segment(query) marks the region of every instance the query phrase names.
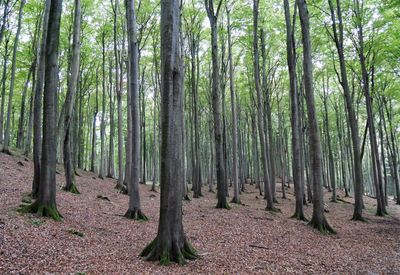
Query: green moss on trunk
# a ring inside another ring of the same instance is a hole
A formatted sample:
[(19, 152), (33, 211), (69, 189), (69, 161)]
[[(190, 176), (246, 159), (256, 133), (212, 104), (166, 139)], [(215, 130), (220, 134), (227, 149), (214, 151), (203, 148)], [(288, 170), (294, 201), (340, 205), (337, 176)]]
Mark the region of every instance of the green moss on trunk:
[(41, 204), (37, 201), (35, 201), (35, 202), (29, 205), (21, 206), (18, 210), (18, 212), (23, 213), (33, 213), (43, 217), (49, 217), (53, 219), (54, 220), (59, 221), (62, 219), (62, 215), (58, 212), (56, 205), (45, 205)]
[(68, 186), (63, 187), (63, 190), (67, 192), (69, 192), (75, 194), (81, 194), (77, 188), (76, 184), (74, 182), (71, 186), (67, 187)]
[(135, 209), (131, 210), (127, 209), (129, 210), (125, 213), (124, 217), (128, 219), (143, 221), (148, 221), (148, 219), (146, 215), (142, 213), (143, 212), (139, 209)]

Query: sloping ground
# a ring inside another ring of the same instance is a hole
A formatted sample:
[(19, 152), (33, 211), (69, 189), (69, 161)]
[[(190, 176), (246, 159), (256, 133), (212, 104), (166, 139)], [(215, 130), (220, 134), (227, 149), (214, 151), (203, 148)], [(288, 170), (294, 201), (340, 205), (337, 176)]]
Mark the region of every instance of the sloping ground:
[[(215, 195), (204, 191), (204, 197), (184, 203), (184, 227), (188, 238), (201, 255), (200, 259), (189, 263), (185, 266), (171, 265), (166, 267), (141, 259), (137, 254), (156, 236), (159, 207), (159, 193), (148, 192), (150, 186), (141, 186), (142, 209), (149, 218), (150, 222), (139, 222), (127, 220), (121, 216), (127, 209), (128, 197), (119, 193), (114, 189), (115, 181), (109, 179), (101, 180), (90, 173), (82, 172), (77, 181), (81, 195), (74, 195), (60, 190), (63, 179), (62, 175), (57, 176), (58, 191), (57, 196), (58, 208), (64, 217), (62, 223), (29, 215), (22, 215), (15, 211), (24, 193), (30, 192), (33, 168), (31, 162), (22, 158), (0, 154), (0, 274), (64, 273), (109, 274), (190, 274), (317, 273), (324, 274), (328, 273), (343, 274), (400, 273), (400, 235), (399, 206), (390, 205), (392, 217), (380, 218), (373, 216), (374, 201), (366, 197), (366, 215), (370, 223), (351, 222), (352, 205), (343, 203), (329, 204), (328, 219), (339, 234), (331, 236), (321, 235), (304, 223), (287, 218), (293, 213), (294, 199), (290, 194), (288, 200), (280, 200), (281, 215), (264, 212), (265, 203), (252, 186), (247, 186), (247, 192), (241, 196), (245, 206), (232, 205), (232, 211), (214, 209), (216, 202)], [(83, 233), (82, 237), (70, 233), (71, 229)], [(111, 201), (97, 199), (98, 195), (107, 196)], [(310, 217), (312, 207), (308, 206), (305, 210)]]

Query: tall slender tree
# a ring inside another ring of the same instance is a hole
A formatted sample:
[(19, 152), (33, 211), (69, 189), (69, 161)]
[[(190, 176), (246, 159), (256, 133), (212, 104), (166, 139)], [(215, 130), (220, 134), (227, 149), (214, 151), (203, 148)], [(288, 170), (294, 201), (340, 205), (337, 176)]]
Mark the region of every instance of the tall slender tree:
[(17, 30), (14, 42), (12, 60), (12, 64), (10, 82), (10, 87), (8, 101), (8, 106), (6, 124), (4, 136), (3, 151), (5, 153), (10, 154), (9, 145), (10, 147), (11, 123), (11, 115), (13, 107), (13, 98), (15, 83), (15, 77), (17, 62), (17, 54), (22, 21), (23, 13), (24, 6), (27, 0), (21, 0), (19, 11), (18, 19)]
[(68, 87), (65, 102), (64, 129), (63, 152), (65, 176), (66, 184), (65, 182), (64, 190), (77, 194), (79, 194), (75, 181), (75, 173), (73, 161), (74, 161), (73, 157), (74, 155), (72, 150), (73, 146), (72, 123), (74, 105), (74, 101), (76, 93), (80, 62), (80, 40), (81, 18), (81, 0), (75, 0), (74, 7), (73, 39), (72, 46), (72, 59), (70, 68), (71, 70), (69, 76)]
[[(298, 97), (296, 73), (296, 62), (294, 36), (294, 25), (295, 19), (293, 19), (293, 26), (291, 22), (289, 2), (288, 0), (284, 0), (284, 4), (286, 28), (287, 61), (289, 74), (290, 87), (291, 111), (292, 141), (292, 170), (296, 201), (295, 206), (295, 212), (292, 217), (302, 220), (306, 220), (303, 208), (304, 184), (302, 180), (302, 173), (303, 173), (301, 165), (301, 153), (302, 147), (300, 143), (299, 111), (298, 106)], [(296, 6), (295, 11), (293, 18), (296, 18)]]
[(41, 125), (42, 121), (42, 109), (43, 91), (45, 78), (46, 52), (46, 43), (47, 39), (49, 15), (51, 3), (51, 0), (46, 0), (44, 9), (43, 20), (42, 34), (41, 38), (40, 51), (37, 57), (37, 72), (35, 88), (33, 114), (33, 153), (34, 171), (34, 175), (32, 185), (32, 198), (37, 198), (39, 190), (41, 165), (42, 136), (41, 135), (42, 129)]
[(268, 152), (266, 143), (264, 123), (263, 122), (264, 116), (260, 83), (259, 55), (258, 44), (258, 30), (259, 0), (253, 0), (253, 50), (254, 54), (253, 58), (254, 82), (256, 92), (257, 110), (257, 121), (258, 129), (261, 151), (261, 161), (263, 170), (264, 186), (264, 197), (267, 201), (267, 205), (266, 209), (272, 211), (277, 210), (274, 206), (273, 198), (271, 190), (271, 186), (270, 182), (271, 180), (269, 171), (268, 158), (267, 156)]
[(211, 44), (212, 66), (212, 101), (214, 124), (215, 154), (217, 181), (217, 196), (218, 200), (216, 208), (220, 208), (231, 209), (226, 199), (226, 174), (224, 160), (222, 118), (222, 114), (221, 95), (219, 81), (219, 71), (218, 48), (218, 33), (217, 22), (223, 0), (219, 0), (216, 10), (215, 8), (213, 0), (205, 0), (205, 5), (211, 28)]
[(141, 211), (139, 190), (140, 164), (140, 148), (139, 105), (138, 82), (138, 45), (137, 41), (136, 18), (133, 0), (125, 0), (126, 15), (128, 35), (128, 43), (129, 69), (130, 74), (129, 81), (129, 85), (130, 99), (131, 103), (129, 112), (131, 112), (132, 128), (132, 134), (130, 138), (132, 139), (132, 151), (130, 153), (132, 158), (131, 163), (129, 183), (129, 191), (130, 193), (128, 210), (124, 216), (130, 219), (147, 220), (147, 218)]
[(358, 122), (356, 116), (353, 104), (353, 98), (349, 87), (344, 50), (344, 31), (341, 6), (340, 4), (340, 0), (336, 0), (336, 15), (335, 10), (332, 0), (328, 0), (331, 15), (332, 25), (332, 35), (336, 48), (339, 59), (340, 71), (340, 77), (339, 82), (342, 87), (345, 100), (348, 121), (350, 128), (352, 145), (354, 169), (354, 194), (355, 200), (352, 220), (364, 220), (362, 215), (363, 203), (363, 184), (362, 159), (360, 149), (360, 143)]
[(308, 9), (307, 4), (305, 0), (297, 0), (301, 26), (303, 49), (303, 70), (305, 97), (307, 106), (309, 145), (311, 166), (313, 187), (313, 212), (310, 224), (321, 232), (335, 233), (334, 229), (329, 224), (325, 217), (324, 210), (323, 190), (321, 146), (318, 124), (316, 113), (313, 86), (313, 70), (311, 53), (311, 49), (310, 29)]

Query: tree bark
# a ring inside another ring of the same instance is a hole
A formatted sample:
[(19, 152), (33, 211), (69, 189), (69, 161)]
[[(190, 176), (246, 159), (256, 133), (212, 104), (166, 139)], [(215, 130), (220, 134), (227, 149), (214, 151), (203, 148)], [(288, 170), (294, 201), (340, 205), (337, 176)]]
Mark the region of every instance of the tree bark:
[(21, 0), (19, 11), (18, 20), (17, 30), (15, 38), (13, 47), (12, 64), (10, 82), (10, 88), (9, 93), (8, 104), (6, 124), (4, 136), (3, 148), (3, 152), (9, 154), (11, 153), (9, 149), (10, 143), (10, 136), (11, 114), (13, 107), (13, 99), (15, 80), (15, 75), (17, 62), (16, 58), (18, 49), (19, 39), (21, 28), (23, 14), (23, 10), (26, 0)]
[(34, 119), (33, 124), (33, 153), (34, 171), (34, 175), (32, 185), (32, 198), (37, 198), (39, 190), (41, 169), (41, 165), (40, 160), (41, 160), (42, 142), (41, 131), (42, 133), (42, 109), (43, 91), (45, 78), (46, 60), (46, 45), (49, 21), (49, 15), (51, 3), (51, 0), (46, 0), (44, 13), (43, 18), (42, 36), (41, 39), (40, 52), (37, 58), (38, 67), (37, 72), (35, 90), (33, 115)]
[(44, 91), (43, 122), (43, 132), (40, 181), (37, 200), (32, 204), (27, 207), (28, 211), (36, 213), (41, 216), (48, 216), (58, 221), (61, 217), (57, 209), (56, 200), (56, 135), (57, 117), (56, 113), (58, 84), (58, 50), (60, 31), (60, 22), (62, 10), (62, 0), (51, 0), (48, 23), (48, 33), (45, 46), (45, 68)]
[(308, 9), (305, 0), (297, 0), (298, 4), (301, 27), (303, 47), (303, 65), (304, 83), (308, 116), (310, 156), (313, 182), (313, 212), (310, 224), (321, 232), (336, 233), (325, 218), (324, 209), (322, 177), (322, 170), (321, 145), (315, 107), (313, 84), (312, 59), (311, 54), (311, 44), (309, 18)]
[(182, 215), (183, 169), (184, 171), (182, 149), (183, 141), (183, 133), (182, 129), (183, 123), (183, 73), (179, 42), (180, 15), (179, 4), (178, 0), (166, 0), (161, 2), (161, 103), (161, 129), (162, 141), (161, 148), (161, 169), (160, 182), (161, 186), (160, 215), (157, 237), (142, 251), (141, 255), (148, 260), (159, 261), (160, 264), (167, 265), (170, 261), (174, 261), (180, 264), (184, 264), (187, 259), (193, 259), (197, 258), (197, 254), (187, 240), (183, 230)]
[(229, 80), (231, 101), (231, 105), (232, 121), (231, 119), (232, 127), (232, 153), (233, 157), (232, 170), (234, 193), (233, 197), (231, 201), (233, 203), (241, 204), (239, 192), (240, 191), (239, 187), (238, 162), (238, 151), (237, 146), (238, 148), (237, 135), (237, 124), (236, 103), (236, 99), (234, 81), (234, 67), (232, 55), (231, 27), (230, 18), (230, 10), (226, 7), (227, 13), (227, 20), (228, 42), (228, 48), (229, 70)]
[(217, 181), (217, 196), (218, 200), (216, 208), (220, 208), (231, 209), (226, 199), (226, 174), (224, 160), (223, 139), (221, 115), (222, 112), (219, 78), (218, 43), (218, 35), (217, 22), (218, 16), (222, 2), (222, 0), (220, 0), (216, 12), (214, 9), (214, 5), (213, 0), (205, 0), (205, 5), (211, 28), (212, 75), (212, 101), (214, 124), (215, 154)]
[[(302, 160), (301, 156), (301, 152), (299, 120), (298, 95), (296, 73), (296, 62), (294, 37), (293, 28), (291, 22), (290, 15), (289, 0), (284, 0), (285, 18), (286, 28), (287, 62), (288, 66), (290, 85), (291, 112), (292, 142), (292, 170), (296, 201), (295, 210), (293, 217), (302, 220), (306, 220), (303, 208), (304, 186), (302, 179), (302, 172), (303, 174), (301, 163)], [(292, 16), (296, 18), (296, 13)]]
[(339, 81), (343, 89), (347, 113), (348, 113), (348, 121), (350, 126), (351, 134), (354, 168), (354, 194), (355, 200), (353, 216), (352, 220), (364, 220), (362, 215), (363, 201), (363, 184), (362, 163), (362, 159), (360, 149), (359, 129), (353, 104), (353, 99), (350, 91), (347, 74), (344, 53), (343, 36), (343, 27), (340, 0), (336, 0), (337, 8), (338, 25), (336, 25), (336, 18), (332, 0), (328, 0), (330, 8), (332, 21), (333, 35), (339, 59), (341, 80)]
[(258, 129), (261, 151), (261, 161), (263, 169), (264, 185), (264, 197), (267, 202), (266, 210), (276, 210), (274, 207), (273, 196), (272, 196), (270, 180), (271, 180), (269, 170), (268, 160), (267, 153), (268, 155), (265, 134), (265, 130), (263, 121), (264, 117), (260, 84), (259, 55), (258, 44), (258, 8), (259, 0), (253, 0), (253, 53), (254, 51), (253, 63), (255, 87), (257, 99), (257, 115)]
[(72, 193), (79, 194), (79, 192), (76, 186), (75, 177), (73, 146), (72, 123), (74, 104), (75, 97), (77, 89), (77, 85), (80, 62), (80, 40), (81, 18), (81, 4), (80, 0), (75, 0), (74, 3), (75, 7), (73, 29), (72, 55), (70, 78), (68, 84), (68, 88), (65, 101), (64, 131), (63, 144), (63, 160), (65, 179), (66, 180), (64, 190)]
[(130, 186), (129, 190), (130, 194), (128, 211), (125, 213), (125, 217), (130, 219), (147, 220), (147, 218), (141, 211), (139, 191), (140, 157), (140, 130), (139, 105), (138, 82), (138, 46), (137, 42), (136, 19), (133, 0), (125, 0), (126, 14), (128, 37), (128, 51), (130, 72), (129, 87), (131, 107), (128, 111), (131, 112), (132, 126), (132, 133), (131, 138), (132, 150), (130, 153), (132, 157), (131, 162), (130, 175), (129, 182)]

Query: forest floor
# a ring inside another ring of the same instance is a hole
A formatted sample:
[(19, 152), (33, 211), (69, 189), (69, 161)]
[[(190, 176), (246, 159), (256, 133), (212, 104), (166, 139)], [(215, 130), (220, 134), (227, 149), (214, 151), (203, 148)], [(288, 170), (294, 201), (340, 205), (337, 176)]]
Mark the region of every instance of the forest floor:
[[(0, 274), (25, 274), (56, 273), (81, 274), (268, 274), (298, 273), (341, 274), (391, 274), (400, 273), (400, 207), (391, 203), (389, 208), (390, 216), (382, 218), (374, 216), (374, 200), (366, 198), (365, 216), (369, 219), (368, 223), (350, 221), (353, 206), (348, 203), (328, 203), (328, 220), (337, 231), (338, 235), (323, 235), (306, 224), (289, 218), (294, 210), (293, 188), (288, 190), (288, 199), (278, 199), (282, 213), (273, 214), (265, 211), (265, 201), (261, 199), (255, 187), (248, 185), (241, 198), (244, 205), (232, 205), (232, 210), (215, 210), (216, 201), (215, 194), (209, 193), (205, 187), (202, 198), (184, 202), (183, 211), (184, 227), (187, 237), (200, 254), (200, 259), (190, 262), (185, 266), (172, 265), (162, 266), (153, 262), (147, 262), (138, 256), (142, 249), (156, 236), (159, 211), (159, 193), (149, 192), (150, 186), (141, 185), (142, 210), (150, 218), (148, 222), (131, 221), (121, 217), (127, 209), (128, 197), (114, 190), (116, 182), (111, 179), (101, 180), (91, 173), (79, 171), (76, 184), (82, 195), (74, 195), (60, 190), (64, 180), (61, 167), (57, 176), (57, 198), (58, 208), (64, 218), (61, 222), (18, 213), (17, 209), (24, 194), (30, 191), (33, 172), (32, 162), (22, 157), (0, 154)], [(312, 206), (306, 206), (307, 217), (311, 216)], [(99, 199), (98, 195), (107, 197), (110, 201)], [(72, 232), (84, 234), (79, 236)]]

